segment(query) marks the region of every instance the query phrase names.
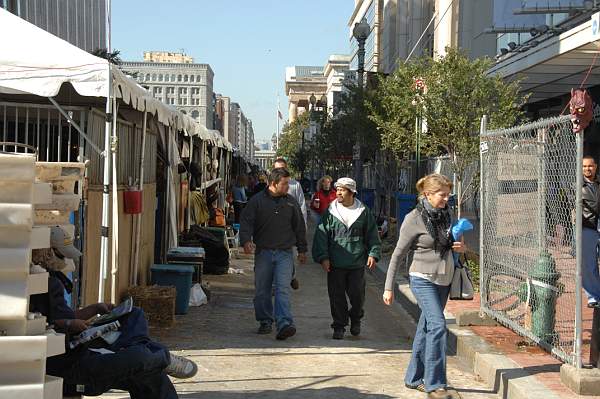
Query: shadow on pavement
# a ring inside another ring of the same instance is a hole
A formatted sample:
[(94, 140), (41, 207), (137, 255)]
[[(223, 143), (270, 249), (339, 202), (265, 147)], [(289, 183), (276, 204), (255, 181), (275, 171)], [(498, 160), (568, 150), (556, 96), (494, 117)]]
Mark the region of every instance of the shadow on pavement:
[(179, 393), (179, 397), (182, 399), (207, 398), (216, 399), (235, 399), (258, 398), (284, 398), (289, 399), (298, 398), (307, 399), (305, 398), (352, 399), (390, 399), (396, 397), (383, 394), (364, 393), (352, 388), (338, 387), (329, 387), (331, 388), (309, 389), (295, 388), (287, 390), (271, 390), (231, 392), (222, 392), (206, 391), (195, 393)]

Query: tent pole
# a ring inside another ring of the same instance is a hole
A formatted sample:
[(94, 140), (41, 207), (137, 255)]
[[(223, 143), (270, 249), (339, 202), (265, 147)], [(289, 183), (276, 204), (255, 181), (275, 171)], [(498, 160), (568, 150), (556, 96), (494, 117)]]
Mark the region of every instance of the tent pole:
[(113, 97), (113, 107), (114, 111), (113, 116), (113, 121), (111, 143), (112, 163), (111, 161), (112, 177), (112, 240), (111, 263), (111, 303), (116, 303), (116, 277), (118, 270), (119, 228), (119, 208), (117, 164), (118, 141), (117, 132), (117, 122), (118, 106), (116, 103), (116, 97)]
[(147, 124), (147, 115), (144, 110), (143, 118), (142, 141), (140, 162), (139, 185), (139, 190), (142, 196), (142, 214), (136, 215), (137, 220), (136, 229), (136, 238), (134, 250), (134, 255), (133, 278), (132, 285), (135, 286), (138, 284), (138, 274), (140, 249), (141, 233), (141, 227), (143, 219), (143, 197), (144, 175), (145, 144), (146, 140)]
[[(108, 155), (110, 151), (110, 133), (112, 130), (112, 115), (113, 111), (112, 104), (113, 89), (112, 74), (112, 69), (109, 63), (108, 68), (108, 92), (106, 100), (106, 115), (104, 145), (104, 151), (103, 184), (102, 207), (101, 238), (99, 283), (98, 302), (104, 302), (104, 297), (105, 283), (107, 278), (108, 262), (109, 209), (110, 162), (110, 158)], [(111, 52), (111, 37), (110, 26), (111, 0), (106, 1), (106, 16), (105, 20), (106, 34), (107, 52)]]
[(193, 145), (193, 137), (194, 136), (190, 135), (190, 145), (189, 164), (189, 168), (188, 175), (189, 173), (188, 182), (187, 215), (187, 224), (186, 228), (189, 230), (191, 226), (191, 208), (192, 210), (191, 201), (191, 194), (192, 190), (191, 189), (191, 185), (192, 179), (191, 172), (193, 157), (194, 148)]
[(80, 134), (86, 141), (91, 148), (98, 153), (102, 157), (106, 156), (104, 152), (97, 146), (93, 142), (85, 132), (79, 125), (76, 121), (72, 119), (72, 118), (52, 97), (48, 97), (49, 100), (55, 107), (70, 123)]

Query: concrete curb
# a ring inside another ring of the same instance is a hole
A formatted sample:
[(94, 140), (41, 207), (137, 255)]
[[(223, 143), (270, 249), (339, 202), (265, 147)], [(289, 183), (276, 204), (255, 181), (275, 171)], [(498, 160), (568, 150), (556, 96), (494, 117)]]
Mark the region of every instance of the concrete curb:
[[(446, 313), (446, 319), (449, 331), (448, 338), (448, 354), (458, 356), (476, 374), (503, 399), (561, 399), (555, 393), (540, 382), (524, 368), (498, 351), (477, 335), (469, 327), (461, 327), (456, 324), (456, 320), (453, 315)], [(398, 305), (402, 308), (401, 313), (410, 315), (416, 321), (420, 314), (418, 305), (410, 289), (407, 278), (398, 278), (394, 288), (395, 299)], [(388, 259), (382, 259), (372, 273), (375, 278), (381, 281), (385, 281)], [(410, 335), (414, 337), (414, 329)]]

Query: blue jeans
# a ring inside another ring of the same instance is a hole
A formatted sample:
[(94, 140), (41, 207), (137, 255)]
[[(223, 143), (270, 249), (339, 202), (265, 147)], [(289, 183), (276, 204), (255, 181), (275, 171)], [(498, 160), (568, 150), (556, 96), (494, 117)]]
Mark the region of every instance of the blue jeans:
[(447, 386), (446, 367), (447, 328), (443, 311), (447, 301), (450, 287), (437, 285), (425, 279), (416, 277), (410, 276), (410, 287), (417, 300), (421, 313), (413, 342), (411, 359), (405, 377), (405, 383), (414, 388), (423, 382), (427, 393)]
[(582, 278), (583, 286), (588, 298), (588, 302), (600, 302), (600, 276), (598, 266), (598, 247), (600, 238), (600, 234), (597, 230), (584, 227), (582, 229)]
[[(289, 325), (293, 325), (293, 320), (290, 308), (290, 282), (292, 278), (293, 268), (293, 252), (291, 248), (287, 250), (280, 250), (258, 249), (255, 255), (255, 264), (254, 268), (255, 276), (255, 291), (254, 304), (256, 320), (263, 324), (270, 324), (275, 320), (278, 331)], [(272, 293), (273, 287), (275, 291), (273, 307)]]

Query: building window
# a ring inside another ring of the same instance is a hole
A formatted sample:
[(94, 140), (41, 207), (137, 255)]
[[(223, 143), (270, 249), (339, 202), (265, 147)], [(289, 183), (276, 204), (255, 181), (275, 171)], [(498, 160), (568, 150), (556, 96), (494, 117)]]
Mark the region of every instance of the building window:
[(154, 93), (157, 94), (162, 94), (162, 87), (154, 87)]
[(187, 88), (179, 88), (179, 95), (187, 95), (188, 91), (187, 93)]
[(165, 77), (165, 82), (169, 82), (170, 80), (170, 75), (166, 74)]
[(182, 75), (178, 75), (177, 77), (177, 81), (180, 82), (182, 82)]
[(187, 105), (187, 99), (185, 98), (179, 98), (179, 105)]
[(190, 75), (190, 82), (192, 82), (193, 83), (195, 79), (195, 76), (194, 75)]
[(152, 74), (152, 81), (156, 81), (157, 79), (157, 75), (156, 74)]
[(202, 79), (201, 75), (197, 75), (196, 78), (196, 82), (198, 83), (202, 83)]
[(177, 75), (173, 74), (171, 76), (171, 82), (175, 82), (176, 80), (176, 76)]
[(145, 81), (150, 81), (150, 74), (146, 74), (145, 79)]
[(163, 81), (163, 74), (159, 74), (158, 77), (158, 81), (161, 82)]
[(171, 94), (175, 94), (175, 87), (168, 87), (167, 90), (168, 93)]
[(184, 82), (188, 82), (188, 75), (184, 75)]
[(193, 110), (191, 114), (191, 117), (195, 119), (198, 119), (199, 115), (199, 112), (197, 110)]

